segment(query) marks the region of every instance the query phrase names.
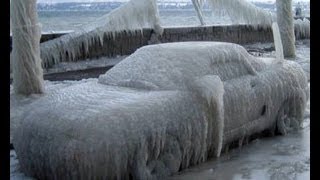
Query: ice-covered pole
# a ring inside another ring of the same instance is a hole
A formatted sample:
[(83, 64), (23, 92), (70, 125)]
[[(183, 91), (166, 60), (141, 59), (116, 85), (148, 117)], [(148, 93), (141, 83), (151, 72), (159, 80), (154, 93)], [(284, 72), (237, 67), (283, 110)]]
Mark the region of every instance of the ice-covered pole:
[(195, 9), (199, 20), (201, 24), (201, 25), (205, 25), (205, 23), (203, 19), (202, 10), (203, 0), (192, 0), (193, 5)]
[(292, 10), (292, 0), (276, 0), (277, 16), (277, 23), (278, 23), (281, 36), (281, 41), (282, 39), (284, 57), (295, 57), (295, 39), (294, 28)]
[(43, 93), (44, 89), (43, 84), (43, 71), (41, 66), (40, 51), (40, 47), (41, 28), (38, 22), (38, 17), (36, 7), (36, 0), (12, 0), (10, 6), (11, 19), (12, 27), (12, 41), (13, 47), (12, 51), (13, 79), (13, 84), (15, 92), (19, 94), (29, 95), (30, 94), (37, 93), (35, 94)]

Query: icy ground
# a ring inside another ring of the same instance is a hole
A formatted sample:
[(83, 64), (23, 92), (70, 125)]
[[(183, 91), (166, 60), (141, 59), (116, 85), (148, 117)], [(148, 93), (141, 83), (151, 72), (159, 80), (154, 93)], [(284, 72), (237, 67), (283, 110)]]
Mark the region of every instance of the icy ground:
[[(236, 180), (243, 179), (258, 179), (262, 180), (266, 179), (279, 180), (304, 180), (310, 178), (310, 102), (309, 100), (305, 113), (302, 131), (294, 132), (290, 132), (288, 135), (257, 139), (247, 145), (231, 150), (227, 153), (225, 153), (218, 159), (214, 159), (200, 165), (182, 171), (170, 178), (172, 180), (191, 180), (198, 179), (202, 180), (223, 179), (227, 180), (232, 179)], [(304, 69), (308, 77), (310, 77), (310, 43), (308, 39), (307, 41), (298, 41), (296, 45), (297, 55), (295, 59)], [(270, 57), (275, 55), (273, 44), (269, 43), (259, 44), (247, 45), (246, 47), (251, 54), (258, 56)], [(10, 151), (10, 179), (17, 180), (30, 180), (31, 178), (24, 175), (19, 169), (19, 163), (14, 150)], [(35, 97), (24, 99), (12, 96), (10, 99), (10, 106), (14, 105), (18, 108), (13, 112), (11, 112), (11, 119), (15, 116), (19, 116), (19, 109), (31, 102)], [(66, 81), (54, 82), (46, 81), (45, 84), (47, 93), (78, 83), (80, 81)], [(83, 81), (95, 81), (98, 79), (88, 79)], [(10, 124), (10, 129), (14, 127), (16, 124)], [(81, 66), (87, 66), (85, 62)], [(20, 103), (20, 107), (15, 105)], [(64, 67), (69, 67), (69, 65), (65, 65)]]

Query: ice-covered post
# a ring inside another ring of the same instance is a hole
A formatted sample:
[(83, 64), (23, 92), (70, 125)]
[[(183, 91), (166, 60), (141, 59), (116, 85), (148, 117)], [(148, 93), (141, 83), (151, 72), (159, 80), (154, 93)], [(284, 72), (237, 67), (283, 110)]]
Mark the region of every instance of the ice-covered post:
[(14, 89), (16, 93), (26, 95), (43, 93), (44, 89), (43, 84), (43, 71), (41, 66), (40, 51), (40, 46), (41, 28), (38, 22), (38, 17), (36, 7), (36, 0), (12, 0), (10, 5), (10, 9), (12, 25), (12, 41), (13, 49), (12, 47), (13, 83)]
[(203, 19), (202, 10), (202, 8), (203, 0), (192, 0), (193, 5), (196, 11), (198, 17), (201, 24), (201, 25), (205, 25), (205, 23)]
[(295, 57), (295, 41), (294, 26), (293, 22), (292, 5), (292, 0), (276, 0), (277, 16), (277, 21), (278, 23), (281, 36), (281, 41), (282, 39), (284, 57)]

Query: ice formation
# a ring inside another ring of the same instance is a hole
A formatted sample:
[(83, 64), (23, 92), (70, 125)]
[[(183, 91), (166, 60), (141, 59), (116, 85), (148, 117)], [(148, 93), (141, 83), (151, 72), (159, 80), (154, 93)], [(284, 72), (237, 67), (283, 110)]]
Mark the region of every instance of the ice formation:
[(109, 36), (114, 37), (116, 34), (121, 32), (142, 33), (142, 28), (153, 28), (156, 34), (162, 34), (162, 29), (159, 20), (159, 15), (157, 7), (156, 0), (132, 0), (93, 22), (84, 26), (81, 30), (71, 33), (50, 41), (41, 44), (41, 56), (43, 60), (43, 66), (47, 68), (61, 61), (74, 61), (77, 57), (88, 54), (91, 46), (98, 43), (103, 44), (104, 37)]
[(234, 23), (243, 23), (255, 25), (267, 26), (271, 26), (272, 22), (276, 21), (276, 17), (273, 13), (269, 12), (257, 7), (251, 3), (245, 0), (207, 0), (207, 1), (211, 7), (213, 12), (218, 15), (220, 15), (227, 14), (231, 19)]
[[(244, 0), (208, 0), (208, 2), (211, 6), (214, 12), (220, 15), (224, 13), (228, 14), (229, 17), (235, 22), (240, 23), (244, 23), (262, 26), (272, 26), (272, 23), (276, 21), (278, 23), (282, 41), (283, 45), (283, 53), (285, 57), (295, 57), (295, 38), (293, 21), (292, 8), (292, 0), (276, 0), (277, 12), (276, 16), (272, 13), (264, 10), (255, 6), (251, 3)], [(307, 26), (303, 29), (307, 29), (308, 25)], [(303, 28), (299, 28), (298, 31)]]
[(294, 23), (295, 31), (295, 35), (296, 39), (300, 39), (302, 37), (306, 37), (310, 38), (310, 21), (308, 19), (304, 18), (303, 20), (299, 19), (295, 20)]
[(295, 38), (293, 21), (292, 8), (292, 0), (276, 0), (277, 14), (277, 23), (278, 23), (281, 36), (281, 38), (283, 45), (283, 52), (285, 57), (295, 57)]
[(13, 0), (10, 4), (11, 14), (12, 36), (12, 42), (13, 48), (10, 60), (10, 64), (13, 68), (12, 67), (13, 75), (13, 83), (15, 92), (21, 94), (28, 95), (34, 93), (43, 93), (43, 73), (41, 65), (40, 52), (40, 47), (41, 28), (38, 22), (38, 17), (36, 9), (36, 0)]
[(33, 110), (25, 113), (22, 123), (15, 132), (13, 142), (23, 173), (41, 179), (162, 179), (178, 171), (202, 162), (213, 156), (219, 156), (222, 149), (231, 143), (267, 129), (285, 132), (293, 124), (300, 125), (308, 96), (306, 76), (300, 66), (294, 62), (285, 61), (281, 64), (273, 65), (273, 59), (258, 59), (248, 54), (244, 48), (236, 44), (212, 42), (182, 42), (146, 46), (139, 49), (114, 67), (96, 81), (85, 82), (69, 86), (42, 98), (30, 105)]
[(192, 0), (193, 5), (195, 9), (199, 20), (201, 24), (201, 25), (205, 25), (205, 23), (203, 19), (202, 9), (203, 3), (204, 5), (204, 0)]
[[(149, 28), (153, 28), (157, 34), (162, 34), (163, 29), (159, 26), (159, 14), (155, 0), (150, 1), (148, 0), (132, 0), (123, 6), (91, 23), (87, 25), (81, 30), (44, 43), (42, 43), (41, 52), (41, 56), (43, 60), (43, 66), (46, 68), (51, 67), (52, 65), (62, 61), (75, 61), (83, 57), (87, 57), (92, 46), (92, 45), (103, 44), (104, 37), (109, 36), (113, 36), (122, 31), (131, 31), (131, 33), (141, 33), (142, 28), (148, 27)], [(258, 26), (271, 26), (272, 22), (276, 22), (276, 15), (259, 8), (248, 2), (243, 0), (207, 0), (212, 7), (214, 12), (219, 14), (226, 13), (237, 23), (246, 23)], [(201, 8), (205, 0), (192, 0), (200, 20), (203, 21)], [(151, 43), (159, 43), (157, 37), (153, 33)], [(296, 28), (298, 30), (306, 29), (308, 28)]]
[(274, 41), (276, 53), (276, 59), (281, 61), (284, 60), (283, 47), (281, 39), (281, 37), (278, 25), (275, 21), (272, 25), (272, 29)]

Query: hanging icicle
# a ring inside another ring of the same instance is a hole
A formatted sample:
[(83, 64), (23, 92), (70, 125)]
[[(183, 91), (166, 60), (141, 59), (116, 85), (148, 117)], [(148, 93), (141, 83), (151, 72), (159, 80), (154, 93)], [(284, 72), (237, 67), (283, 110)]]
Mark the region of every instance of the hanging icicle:
[(272, 25), (272, 29), (274, 41), (276, 53), (276, 59), (280, 62), (282, 62), (284, 59), (283, 49), (283, 45), (281, 39), (281, 37), (278, 24), (275, 21)]
[(270, 12), (269, 12), (257, 7), (251, 3), (245, 0), (207, 0), (207, 1), (211, 7), (214, 13), (215, 14), (219, 16), (227, 14), (231, 19), (233, 23), (240, 23), (251, 24), (256, 25), (271, 26), (272, 22), (276, 20), (276, 16)]
[(97, 44), (103, 45), (105, 36), (110, 36), (114, 38), (117, 33), (124, 32), (136, 33), (138, 32), (142, 33), (142, 28), (151, 28), (158, 34), (162, 34), (163, 29), (160, 27), (159, 15), (157, 7), (156, 0), (132, 0), (122, 6), (105, 15), (93, 22), (86, 25), (76, 32), (65, 35), (53, 40), (43, 43), (41, 47), (41, 56), (43, 60), (43, 66), (47, 68), (62, 61), (75, 61), (80, 56), (84, 54), (87, 55), (91, 46)]
[(204, 2), (204, 0), (192, 0), (193, 5), (195, 9), (199, 20), (201, 24), (201, 25), (205, 25), (205, 23), (203, 19), (202, 9)]

